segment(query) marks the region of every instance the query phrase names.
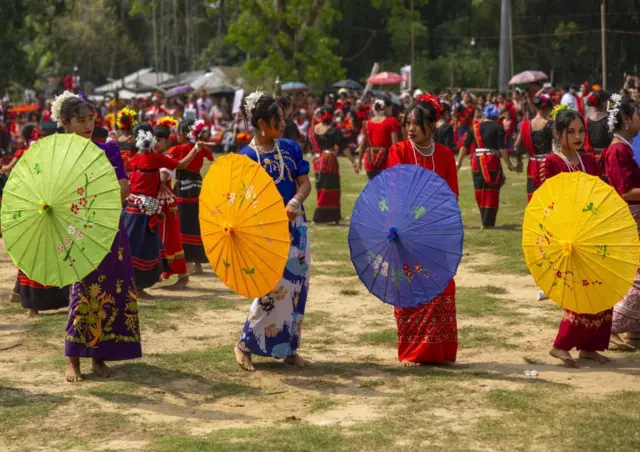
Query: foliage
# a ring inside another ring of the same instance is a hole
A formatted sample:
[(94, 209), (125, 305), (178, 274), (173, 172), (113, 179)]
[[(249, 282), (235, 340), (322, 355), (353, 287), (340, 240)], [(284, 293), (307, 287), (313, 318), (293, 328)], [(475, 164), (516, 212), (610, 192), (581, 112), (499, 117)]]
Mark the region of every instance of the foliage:
[[(0, 69), (0, 90), (12, 82), (27, 87), (43, 77), (64, 75), (78, 65), (82, 81), (100, 84), (111, 78), (117, 78), (145, 66), (172, 73), (215, 66), (243, 66), (248, 85), (272, 88), (277, 75), (282, 81), (301, 80), (318, 90), (345, 76), (362, 81), (367, 77), (374, 62), (380, 62), (383, 70), (395, 71), (411, 62), (413, 33), (416, 84), (428, 89), (451, 86), (496, 87), (500, 23), (500, 0), (30, 0), (1, 0), (0, 5), (0, 45), (5, 63)], [(514, 73), (531, 68), (553, 74), (555, 83), (601, 82), (600, 2), (535, 0), (512, 0)], [(622, 73), (638, 73), (634, 31), (640, 26), (640, 10), (629, 0), (607, 0), (607, 21), (608, 80), (616, 90), (622, 82)]]
[(328, 5), (326, 0), (280, 0), (275, 2), (267, 0), (242, 0), (241, 5), (242, 12), (230, 27), (227, 37), (227, 42), (233, 43), (250, 56), (244, 66), (251, 76), (248, 80), (265, 88), (280, 75), (285, 81), (292, 80), (306, 81), (313, 87), (321, 87), (342, 77), (344, 73), (340, 65), (340, 57), (334, 54), (332, 49), (338, 42), (326, 34), (326, 30), (339, 18), (339, 12)]

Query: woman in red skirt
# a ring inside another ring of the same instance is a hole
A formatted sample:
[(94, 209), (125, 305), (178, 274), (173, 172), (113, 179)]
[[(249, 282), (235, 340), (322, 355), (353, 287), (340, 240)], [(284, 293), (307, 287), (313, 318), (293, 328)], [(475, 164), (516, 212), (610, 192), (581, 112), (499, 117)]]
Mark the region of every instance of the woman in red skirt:
[(460, 168), (467, 153), (471, 155), (471, 166), (476, 200), (481, 216), (481, 229), (491, 228), (495, 226), (499, 204), (500, 189), (504, 185), (505, 179), (501, 161), (502, 157), (510, 170), (514, 170), (508, 156), (508, 151), (505, 147), (505, 133), (503, 127), (497, 123), (500, 113), (496, 106), (489, 104), (483, 111), (483, 120), (478, 123), (473, 123), (472, 132), (468, 134), (463, 147), (459, 153), (456, 167)]
[[(178, 280), (170, 289), (184, 289), (189, 281), (185, 256), (180, 233), (180, 223), (177, 206), (176, 197), (172, 189), (172, 181), (175, 177), (175, 171), (168, 168), (160, 168), (160, 179), (161, 177), (158, 199), (162, 207), (162, 213), (159, 225), (159, 233), (161, 242), (160, 257), (162, 264), (162, 279), (167, 279), (174, 275), (178, 275)], [(153, 130), (157, 141), (156, 152), (163, 154), (169, 149), (171, 133), (179, 125), (174, 118), (167, 116), (159, 119)]]
[[(567, 310), (560, 324), (557, 336), (550, 355), (563, 361), (566, 366), (575, 368), (579, 367), (569, 352), (574, 348), (578, 349), (580, 358), (593, 360), (604, 364), (611, 360), (598, 352), (608, 349), (612, 325), (612, 309), (595, 314), (580, 314)], [(570, 109), (559, 110), (560, 106), (554, 110), (555, 122), (555, 135), (559, 142), (559, 150), (547, 155), (541, 167), (541, 178), (542, 182), (560, 173), (567, 172), (581, 171), (594, 176), (600, 176), (599, 165), (594, 155), (581, 152), (584, 144), (585, 134), (584, 120), (578, 112)]]
[[(398, 332), (398, 358), (406, 366), (413, 366), (423, 364), (450, 364), (456, 361), (458, 345), (455, 297), (456, 293), (455, 283), (452, 279), (443, 292), (429, 302), (414, 308), (395, 308)], [(389, 151), (386, 168), (401, 164), (415, 164), (434, 172), (445, 180), (457, 197), (459, 192), (456, 162), (453, 152), (448, 148), (434, 141), (434, 132), (437, 122), (442, 111), (442, 107), (438, 99), (427, 94), (418, 98), (416, 104), (409, 109), (403, 124), (409, 139), (394, 144)]]

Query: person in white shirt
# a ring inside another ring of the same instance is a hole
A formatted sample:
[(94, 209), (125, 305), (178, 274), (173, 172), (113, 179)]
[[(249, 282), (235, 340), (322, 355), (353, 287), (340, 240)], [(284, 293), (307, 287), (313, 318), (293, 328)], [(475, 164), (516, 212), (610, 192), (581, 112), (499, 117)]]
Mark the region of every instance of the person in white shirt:
[(572, 109), (577, 111), (578, 107), (576, 98), (574, 94), (575, 90), (573, 90), (570, 86), (566, 85), (560, 89), (562, 95), (561, 100), (561, 104), (566, 106)]

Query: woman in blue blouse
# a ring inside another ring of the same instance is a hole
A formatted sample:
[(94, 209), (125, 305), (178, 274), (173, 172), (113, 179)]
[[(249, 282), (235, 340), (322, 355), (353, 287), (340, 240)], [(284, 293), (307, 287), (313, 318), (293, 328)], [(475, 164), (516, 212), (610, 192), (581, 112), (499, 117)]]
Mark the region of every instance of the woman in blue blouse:
[(303, 157), (302, 151), (296, 142), (282, 138), (285, 127), (284, 112), (275, 99), (260, 92), (255, 92), (246, 97), (243, 110), (246, 120), (257, 130), (256, 137), (240, 153), (259, 163), (274, 180), (283, 199), (289, 219), (289, 230), (291, 241), (289, 256), (282, 279), (272, 292), (261, 298), (254, 299), (240, 339), (235, 349), (236, 362), (247, 371), (255, 370), (250, 355), (270, 356), (299, 367), (305, 367), (307, 363), (297, 353), (309, 284), (310, 248), (306, 218), (302, 204), (310, 194), (309, 164)]

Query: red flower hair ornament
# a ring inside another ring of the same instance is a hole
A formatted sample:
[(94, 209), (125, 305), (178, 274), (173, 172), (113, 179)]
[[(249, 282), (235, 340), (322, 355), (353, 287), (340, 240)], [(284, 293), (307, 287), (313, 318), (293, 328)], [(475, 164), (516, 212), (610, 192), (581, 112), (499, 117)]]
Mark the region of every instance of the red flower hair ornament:
[(435, 112), (436, 121), (440, 119), (441, 114), (443, 113), (444, 109), (439, 99), (433, 95), (427, 94), (423, 94), (416, 99), (416, 102), (421, 103), (426, 103), (430, 104), (433, 108)]

